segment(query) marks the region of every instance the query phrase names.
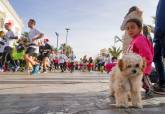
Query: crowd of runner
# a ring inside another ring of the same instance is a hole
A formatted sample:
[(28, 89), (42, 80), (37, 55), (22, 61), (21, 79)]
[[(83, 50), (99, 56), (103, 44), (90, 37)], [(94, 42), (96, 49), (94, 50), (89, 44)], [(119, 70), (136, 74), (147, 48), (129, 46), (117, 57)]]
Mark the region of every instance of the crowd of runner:
[[(49, 43), (49, 39), (48, 38), (44, 38), (44, 34), (35, 28), (36, 22), (33, 18), (28, 21), (28, 26), (30, 30), (28, 34), (28, 39), (23, 36), (20, 37), (16, 36), (12, 30), (12, 24), (10, 23), (6, 23), (5, 26), (5, 31), (0, 31), (0, 72), (7, 72), (26, 71), (33, 75), (34, 74), (41, 73), (45, 73), (48, 71), (52, 71), (61, 70), (61, 72), (69, 71), (72, 72), (75, 70), (86, 71), (94, 71), (92, 70), (102, 71), (105, 69), (107, 64), (112, 63), (107, 59), (109, 58), (100, 57), (96, 60), (92, 60), (94, 58), (85, 56), (79, 60), (76, 60), (76, 56), (74, 55), (73, 51), (67, 56), (64, 50), (55, 51)], [(108, 72), (110, 71), (108, 68)]]

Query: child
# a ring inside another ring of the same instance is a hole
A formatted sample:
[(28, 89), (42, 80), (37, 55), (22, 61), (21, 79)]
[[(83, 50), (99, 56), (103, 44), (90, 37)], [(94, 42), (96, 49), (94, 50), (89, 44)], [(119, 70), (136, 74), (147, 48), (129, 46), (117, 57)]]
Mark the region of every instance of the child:
[(93, 71), (93, 60), (91, 56), (88, 61), (88, 65), (87, 65), (89, 73), (92, 69)]
[(107, 64), (106, 64), (105, 68), (108, 74), (117, 63), (117, 57), (112, 57), (111, 62)]
[(26, 62), (28, 72), (31, 68), (32, 66), (32, 70), (31, 74), (34, 75), (32, 74), (37, 74), (39, 71), (39, 65), (38, 61), (36, 61), (34, 57), (36, 57), (35, 48), (36, 50), (36, 45), (32, 44), (29, 44), (28, 48), (26, 50), (24, 58)]
[[(7, 61), (8, 62), (9, 60), (10, 65), (12, 65), (12, 67), (10, 68), (13, 68), (9, 70), (12, 70), (17, 71), (19, 69), (19, 65), (18, 67), (16, 63), (13, 59), (12, 56), (12, 51), (15, 45), (16, 41), (16, 39), (17, 39), (19, 38), (15, 36), (12, 30), (12, 24), (10, 23), (6, 23), (5, 26), (5, 30), (6, 28), (7, 32), (4, 37), (6, 41), (5, 47), (4, 50), (2, 57), (2, 64), (4, 68)], [(8, 65), (9, 67), (9, 64)]]
[(42, 33), (35, 28), (36, 22), (34, 19), (30, 19), (28, 23), (28, 27), (30, 28), (30, 31), (28, 35), (29, 37), (29, 39), (31, 43), (35, 43), (36, 45), (40, 45), (41, 44), (41, 40), (43, 37), (44, 36), (43, 33)]
[(63, 53), (65, 52), (61, 51), (59, 57), (59, 63), (61, 71), (62, 72), (64, 72), (66, 70), (65, 67), (65, 63), (67, 59), (67, 56)]
[(130, 42), (131, 42), (131, 38), (130, 37), (126, 31), (126, 22), (130, 19), (137, 19), (141, 21), (142, 23), (143, 21), (142, 17), (143, 11), (142, 13), (141, 9), (136, 6), (132, 6), (129, 10), (127, 14), (125, 16), (120, 29), (123, 31), (125, 31), (125, 32), (122, 38), (123, 40), (123, 53), (125, 53), (128, 47)]
[(72, 73), (74, 71), (75, 67), (74, 63), (75, 63), (76, 56), (74, 54), (72, 50), (71, 53), (69, 57), (70, 63), (70, 72)]
[(129, 36), (133, 39), (132, 40), (129, 45), (127, 52), (131, 52), (136, 53), (140, 55), (144, 58), (145, 58), (146, 62), (146, 68), (144, 70), (144, 77), (143, 86), (146, 91), (146, 95), (147, 94), (151, 92), (150, 89), (151, 91), (151, 86), (149, 82), (148, 77), (150, 74), (152, 70), (152, 64), (154, 52), (153, 46), (151, 42), (150, 42), (148, 38), (147, 38), (143, 35), (141, 34), (142, 28), (142, 23), (137, 19), (131, 19), (127, 21), (126, 28), (127, 31)]
[(30, 42), (30, 44), (25, 53), (25, 57), (24, 57), (27, 64), (31, 64), (33, 67), (32, 74), (37, 74), (39, 71), (39, 63), (33, 59), (32, 60), (32, 56), (34, 56), (34, 54), (37, 55), (39, 54), (39, 48), (38, 44), (39, 44), (38, 40), (41, 39), (42, 39), (43, 35), (44, 34), (40, 33), (36, 28), (35, 30), (36, 21), (34, 19), (30, 19), (28, 23), (28, 27), (30, 28), (30, 31), (28, 35)]
[(55, 55), (53, 61), (55, 69), (58, 70), (59, 66), (59, 60), (58, 53), (55, 53)]
[(50, 54), (49, 53), (53, 50), (52, 46), (48, 43), (49, 40), (48, 39), (44, 39), (44, 43), (41, 47), (40, 45), (40, 51), (39, 49), (40, 53), (40, 57), (39, 57), (42, 62), (43, 68), (43, 73), (46, 73), (49, 66), (50, 66), (49, 57)]

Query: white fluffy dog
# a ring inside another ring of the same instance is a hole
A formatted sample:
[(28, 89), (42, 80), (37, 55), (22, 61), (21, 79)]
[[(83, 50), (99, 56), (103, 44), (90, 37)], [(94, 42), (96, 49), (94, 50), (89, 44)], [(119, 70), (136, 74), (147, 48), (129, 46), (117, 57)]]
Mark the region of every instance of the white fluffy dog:
[(145, 61), (141, 56), (134, 53), (129, 53), (125, 55), (118, 61), (118, 63), (113, 69), (110, 76), (110, 94), (113, 95), (114, 95), (117, 107), (127, 107), (129, 106), (128, 99), (131, 98), (132, 106), (135, 107), (142, 108), (142, 103), (141, 94), (140, 89), (141, 91), (142, 83), (143, 71), (145, 67)]

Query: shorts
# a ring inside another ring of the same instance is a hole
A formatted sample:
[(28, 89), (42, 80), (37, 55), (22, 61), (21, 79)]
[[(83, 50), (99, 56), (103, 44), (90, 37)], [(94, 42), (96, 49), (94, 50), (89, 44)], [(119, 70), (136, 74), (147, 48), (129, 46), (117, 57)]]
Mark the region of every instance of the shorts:
[(6, 46), (4, 49), (5, 54), (6, 53), (10, 53), (11, 55), (12, 51), (12, 48), (10, 46)]
[(4, 54), (0, 52), (0, 60), (1, 58), (3, 55)]
[(36, 58), (37, 54), (35, 51), (36, 49), (33, 47), (28, 47), (25, 53), (25, 54), (29, 54), (31, 56), (35, 56)]
[(38, 60), (42, 61), (44, 58), (49, 57), (49, 53), (42, 53), (38, 56)]

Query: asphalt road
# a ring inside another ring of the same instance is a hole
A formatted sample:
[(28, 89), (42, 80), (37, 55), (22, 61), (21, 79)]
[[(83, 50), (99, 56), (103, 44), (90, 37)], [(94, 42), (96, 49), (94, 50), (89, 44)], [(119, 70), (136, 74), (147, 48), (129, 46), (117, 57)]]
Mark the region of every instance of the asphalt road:
[(130, 108), (126, 109), (116, 108), (114, 104), (114, 99), (109, 96), (108, 91), (109, 79), (109, 75), (105, 73), (91, 72), (90, 73), (86, 72), (62, 73), (49, 73), (32, 76), (26, 74), (26, 72), (20, 73), (1, 73), (0, 76), (0, 114), (147, 114), (145, 113), (152, 114), (165, 114), (165, 96), (159, 96), (155, 94), (153, 98), (143, 99), (144, 108), (142, 109)]

